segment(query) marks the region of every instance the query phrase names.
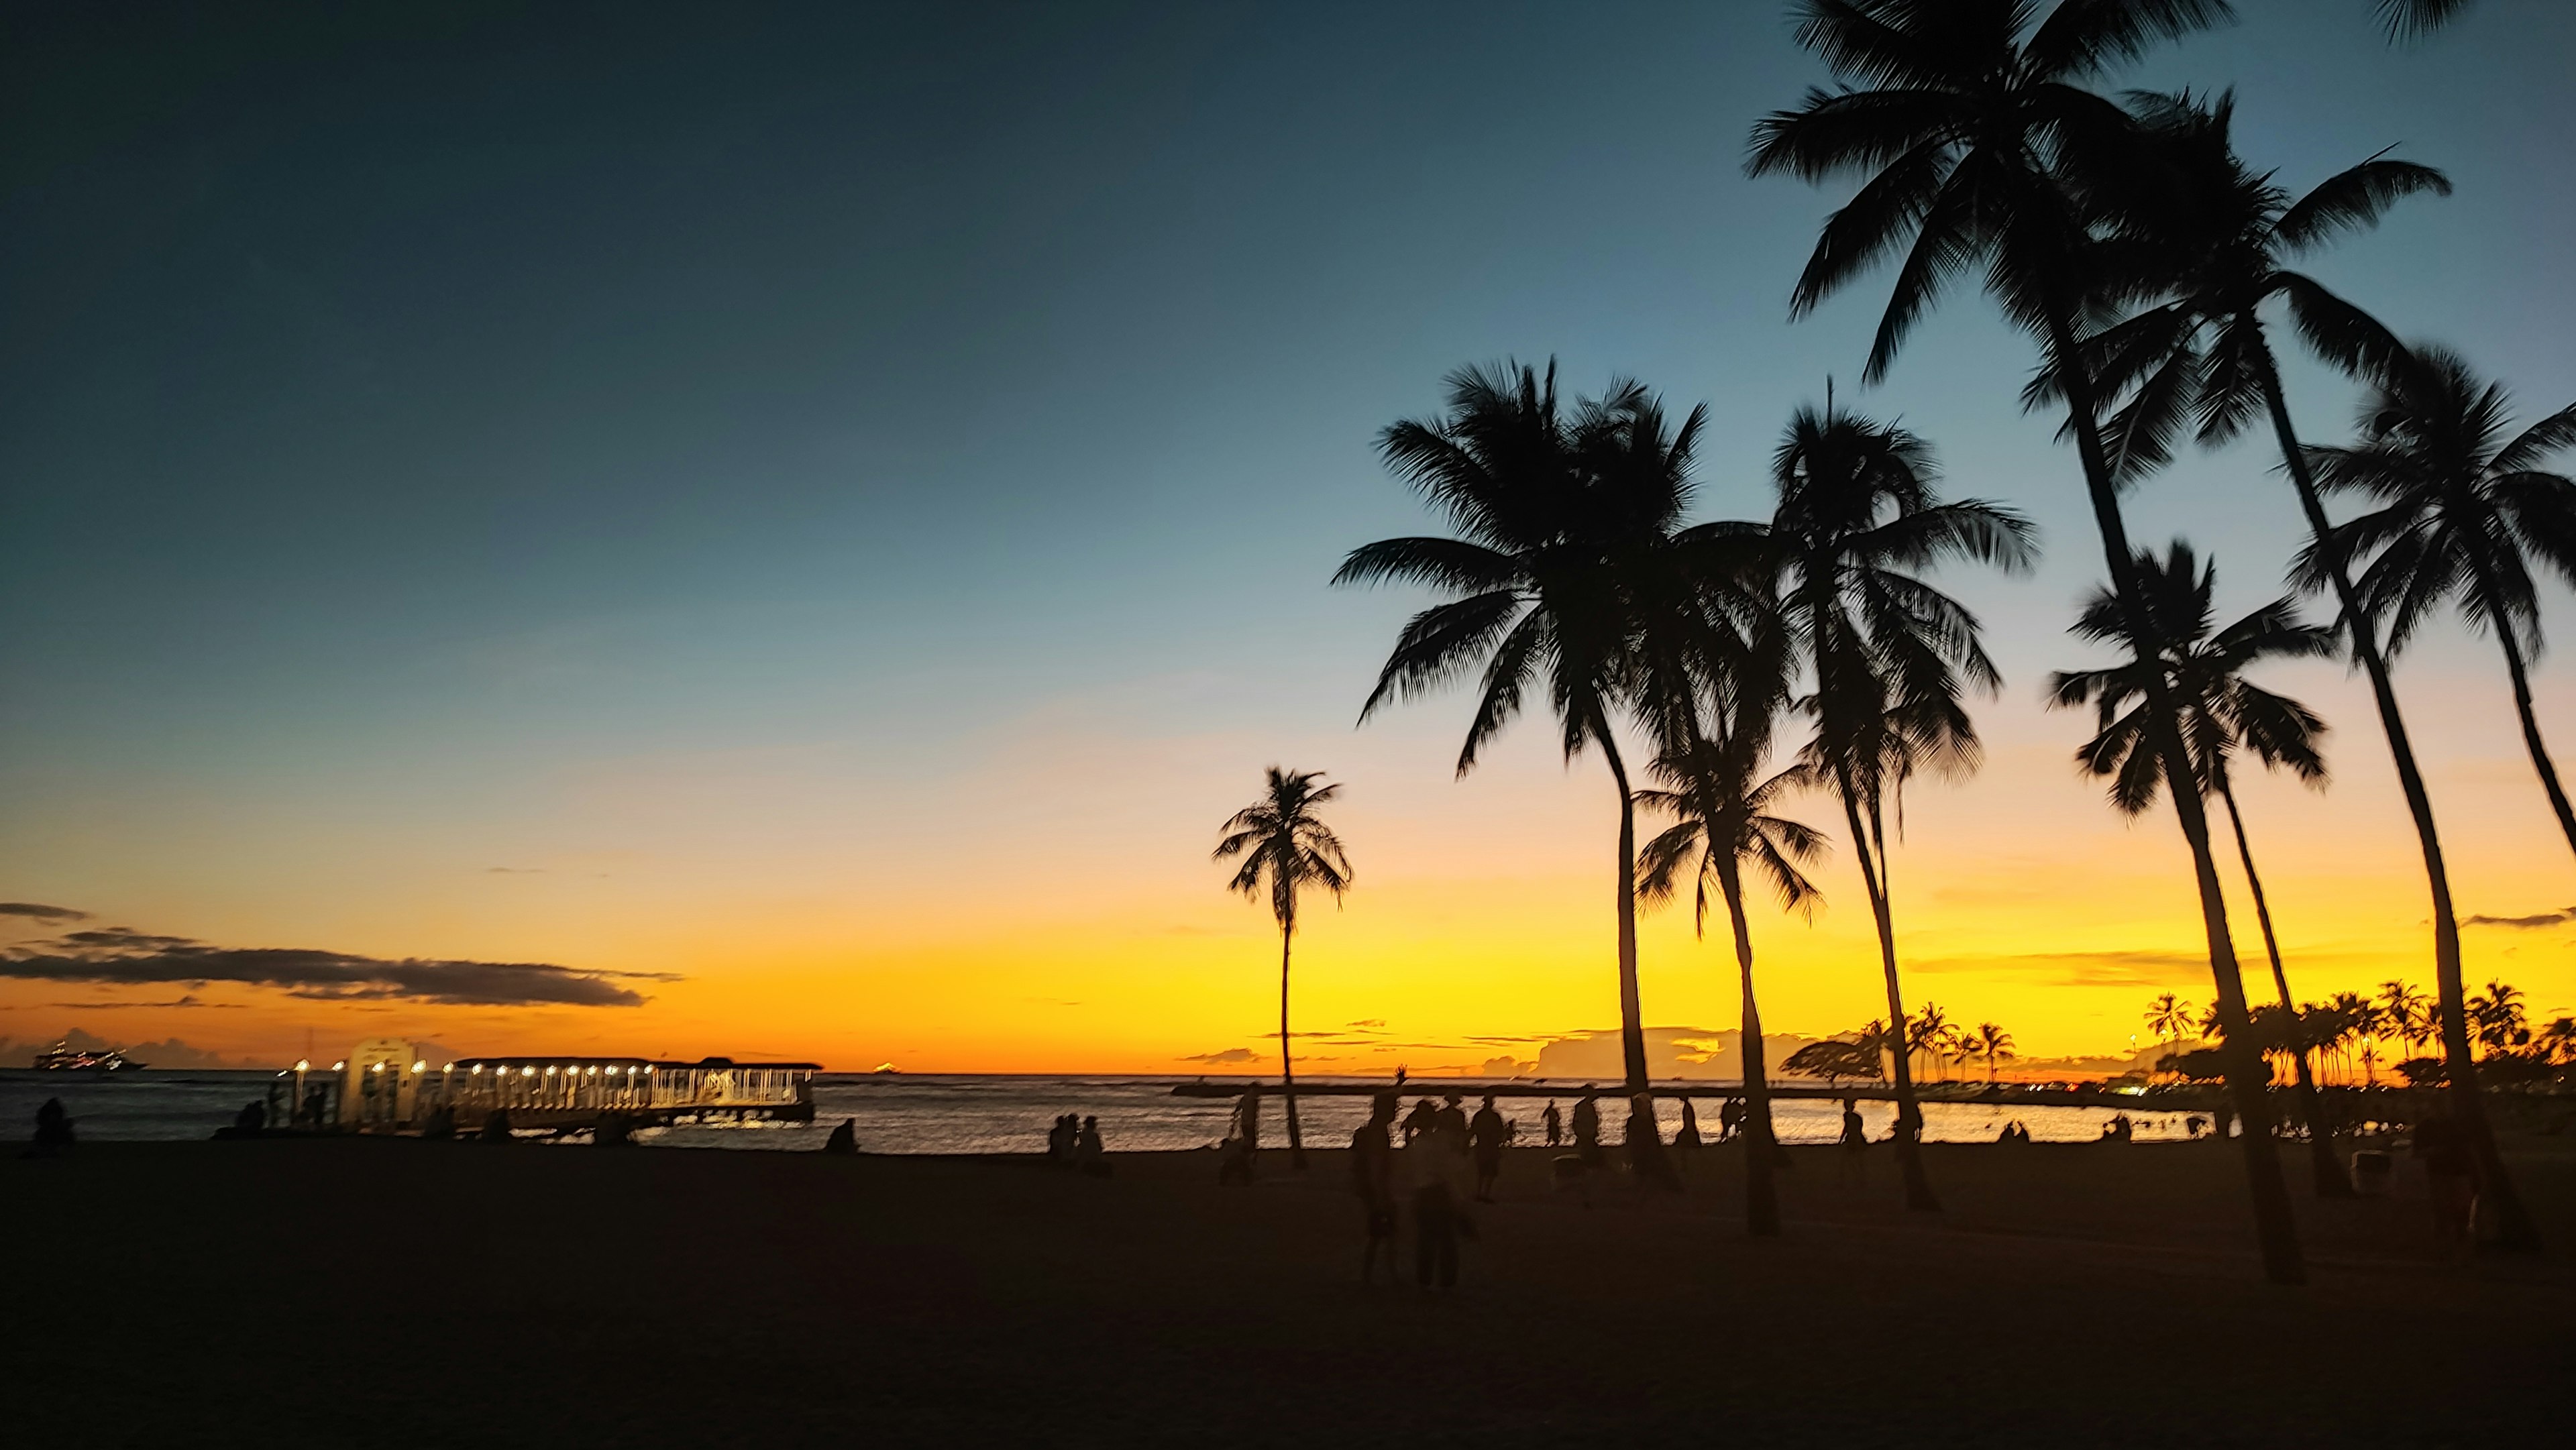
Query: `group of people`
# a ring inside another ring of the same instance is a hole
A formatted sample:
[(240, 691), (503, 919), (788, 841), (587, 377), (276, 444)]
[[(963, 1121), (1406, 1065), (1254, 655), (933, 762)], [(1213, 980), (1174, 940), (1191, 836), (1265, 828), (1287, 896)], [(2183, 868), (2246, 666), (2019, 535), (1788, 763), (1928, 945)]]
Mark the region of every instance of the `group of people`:
[(1069, 1114), (1059, 1115), (1047, 1134), (1047, 1161), (1050, 1166), (1072, 1168), (1097, 1176), (1105, 1176), (1110, 1172), (1096, 1116)]

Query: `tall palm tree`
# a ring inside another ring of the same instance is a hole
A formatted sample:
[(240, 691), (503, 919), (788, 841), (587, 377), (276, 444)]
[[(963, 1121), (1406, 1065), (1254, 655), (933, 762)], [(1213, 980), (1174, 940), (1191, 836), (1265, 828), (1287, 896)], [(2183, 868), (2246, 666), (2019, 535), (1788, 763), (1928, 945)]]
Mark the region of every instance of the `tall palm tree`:
[[(1920, 571), (1952, 559), (2023, 571), (2034, 559), (2030, 524), (2017, 512), (1981, 499), (1942, 502), (1932, 450), (1915, 434), (1836, 410), (1829, 389), (1825, 409), (1799, 408), (1773, 458), (1776, 512), (1766, 526), (1744, 526), (1768, 544), (1778, 575), (1788, 641), (1811, 686), (1797, 705), (1815, 724), (1803, 757), (1840, 801), (1875, 924), (1890, 1020), (1901, 1037), (1906, 1029), (1893, 921), (1885, 822), (1906, 781), (1920, 769), (1960, 775), (1975, 768), (1981, 748), (1961, 698), (1971, 688), (1991, 694), (2001, 683), (1972, 612), (1922, 579)], [(1921, 1116), (1906, 1055), (1899, 1053), (1892, 1072), (1899, 1124), (1895, 1142), (1909, 1209), (1938, 1209), (1920, 1153)]]
[[(1633, 794), (1617, 726), (1633, 716), (1660, 750), (1682, 743), (1699, 686), (1725, 671), (1726, 634), (1709, 606), (1741, 545), (1709, 536), (1682, 537), (1681, 522), (1696, 488), (1689, 468), (1704, 409), (1669, 428), (1659, 403), (1639, 385), (1619, 382), (1603, 397), (1560, 408), (1552, 363), (1543, 377), (1529, 366), (1463, 369), (1449, 376), (1447, 412), (1439, 419), (1395, 423), (1378, 440), (1381, 456), (1460, 536), (1391, 538), (1354, 549), (1333, 582), (1425, 585), (1449, 597), (1408, 621), (1359, 717), (1475, 674), (1481, 693), (1456, 768), (1462, 778), (1535, 687), (1552, 706), (1567, 759), (1597, 748), (1609, 768), (1618, 796), (1617, 970), (1624, 1069), (1633, 1111), (1651, 1112), (1637, 971)], [(1642, 1144), (1641, 1168), (1660, 1182), (1677, 1183), (1657, 1144)]]
[(1813, 784), (1810, 768), (1801, 765), (1764, 777), (1767, 719), (1745, 720), (1740, 711), (1731, 726), (1658, 758), (1653, 769), (1666, 788), (1639, 791), (1639, 805), (1671, 816), (1674, 823), (1649, 840), (1639, 858), (1639, 891), (1650, 903), (1670, 900), (1685, 869), (1692, 877), (1695, 930), (1704, 933), (1711, 884), (1716, 886), (1728, 916), (1739, 972), (1746, 1145), (1747, 1232), (1768, 1236), (1780, 1231), (1772, 1158), (1775, 1151), (1760, 1017), (1754, 979), (1754, 953), (1744, 906), (1745, 868), (1771, 885), (1783, 908), (1811, 913), (1821, 894), (1800, 869), (1821, 855), (1825, 838), (1801, 822), (1770, 814), (1782, 797)]
[(2533, 706), (2527, 663), (2542, 650), (2534, 564), (2576, 581), (2576, 480), (2540, 467), (2555, 452), (2576, 447), (2576, 404), (2508, 438), (2508, 396), (2501, 386), (2480, 380), (2461, 357), (2443, 348), (2417, 347), (2410, 362), (2387, 370), (2362, 405), (2358, 446), (2309, 449), (2309, 461), (2327, 490), (2363, 492), (2379, 507), (2338, 530), (2347, 557), (2370, 559), (2359, 583), (2363, 608), (2386, 625), (2388, 652), (2398, 653), (2430, 614), (2450, 603), (2460, 607), (2472, 625), (2493, 633), (2504, 656), (2527, 751), (2570, 846), (2576, 852), (2576, 817), (2542, 737)]
[(2379, 985), (2378, 1001), (2382, 1017), (2394, 1034), (2411, 1049), (2429, 1038), (2430, 1005), (2421, 990), (2401, 980), (2390, 980)]
[(1972, 1040), (1977, 1052), (1986, 1062), (1990, 1084), (1995, 1082), (1999, 1060), (2016, 1056), (2014, 1041), (2011, 1034), (1993, 1022), (1980, 1023)]
[(1916, 1012), (1905, 1026), (1901, 1041), (1903, 1045), (1901, 1056), (1909, 1057), (1920, 1056), (1937, 1068), (1939, 1061), (1938, 1047), (1952, 1031), (1944, 1009), (1927, 1000)]
[(2194, 1011), (2192, 1004), (2179, 998), (2175, 993), (2168, 991), (2151, 1001), (2144, 1020), (2163, 1046), (2169, 1050), (2194, 1023)]
[[(2126, 613), (2108, 592), (2095, 592), (2072, 631), (2084, 639), (2129, 647), (2130, 659), (2115, 667), (2053, 674), (2049, 703), (2059, 707), (2095, 706), (2099, 731), (2076, 755), (2087, 773), (2112, 779), (2111, 800), (2126, 815), (2147, 811), (2167, 784), (2162, 757), (2146, 747), (2145, 683), (2150, 676), (2163, 678), (2183, 714), (2182, 733), (2192, 753), (2195, 793), (2216, 796), (2224, 803), (2253, 901), (2282, 1011), (2296, 1012), (2264, 890), (2232, 783), (2231, 756), (2248, 751), (2265, 767), (2287, 768), (2312, 785), (2322, 785), (2327, 772), (2316, 746), (2325, 724), (2298, 702), (2262, 689), (2245, 678), (2245, 670), (2269, 659), (2326, 657), (2336, 652), (2332, 629), (2300, 623), (2289, 598), (2275, 599), (2221, 629), (2213, 617), (2214, 565), (2199, 562), (2189, 545), (2177, 539), (2164, 559), (2142, 555), (2138, 570), (2147, 582), (2154, 637), (2140, 642), (2128, 633)], [(2314, 1187), (2322, 1197), (2348, 1196), (2352, 1190), (2336, 1159), (2306, 1053), (2291, 1052), (2301, 1117), (2309, 1129)]]
[(2527, 1039), (2527, 1011), (2521, 990), (2499, 980), (2490, 980), (2485, 991), (2467, 1000), (2467, 1015), (2475, 1040), (2491, 1054), (2520, 1044)]
[[(2457, 917), (2432, 804), (2394, 691), (2388, 661), (2354, 578), (2348, 545), (2329, 522), (2318, 480), (2292, 422), (2262, 312), (2275, 297), (2309, 349), (2343, 371), (2381, 375), (2405, 363), (2405, 351), (2379, 323), (2289, 264), (2300, 254), (2342, 233), (2372, 226), (2393, 202), (2415, 193), (2447, 194), (2447, 179), (2431, 168), (2376, 156), (2336, 174), (2295, 200), (2267, 174), (2254, 173), (2231, 149), (2229, 103), (2202, 104), (2185, 97), (2147, 97), (2141, 103), (2151, 162), (2132, 169), (2145, 183), (2118, 190), (2120, 229), (2153, 258), (2171, 298), (2086, 342), (2107, 390), (2132, 394), (2110, 425), (2115, 458), (2134, 472), (2161, 461), (2188, 413), (2205, 445), (2235, 438), (2257, 415), (2267, 417), (2311, 536), (2304, 567), (2309, 579), (2332, 587), (2352, 656), (2367, 676), (2426, 869), (2437, 984), (2456, 1002), (2463, 978)], [(2534, 1248), (2538, 1238), (2493, 1145), (2469, 1064), (2455, 1062), (2453, 1114), (2465, 1124), (2494, 1194), (2501, 1240)]]
[(1227, 820), (1212, 859), (1221, 863), (1241, 857), (1242, 864), (1228, 885), (1248, 898), (1257, 898), (1266, 886), (1282, 938), (1279, 1036), (1283, 1070), (1282, 1090), (1293, 1168), (1306, 1169), (1294, 1082), (1290, 1024), (1290, 958), (1301, 889), (1312, 885), (1330, 891), (1338, 902), (1354, 878), (1342, 843), (1316, 813), (1316, 808), (1339, 795), (1340, 785), (1323, 783), (1321, 773), (1292, 771), (1269, 766), (1262, 795)]
[[(1798, 41), (1824, 59), (1844, 90), (1812, 89), (1801, 106), (1757, 122), (1747, 167), (1754, 175), (1785, 171), (1814, 181), (1857, 172), (1867, 180), (1827, 222), (1791, 300), (1801, 314), (1893, 252), (1904, 251), (1864, 377), (1876, 381), (1944, 285), (1975, 264), (2008, 317), (2033, 335), (2056, 394), (2064, 401), (2106, 565), (2134, 633), (2151, 634), (2100, 418), (2101, 397), (2078, 338), (2084, 320), (2139, 285), (2123, 251), (2104, 238), (2088, 197), (2136, 163), (2140, 143), (2132, 117), (2083, 86), (2160, 40), (2216, 23), (2233, 13), (2223, 0), (2063, 0), (2039, 18), (2029, 0), (1799, 0)], [(2296, 1227), (2272, 1140), (2264, 1073), (2242, 1045), (2249, 1019), (2205, 812), (2196, 792), (2175, 792), (2175, 815), (2191, 857), (2219, 1014), (2240, 1045), (2222, 1045), (2231, 1094), (2247, 1129), (2241, 1140), (2265, 1270), (2275, 1283), (2305, 1280)], [(2182, 776), (2190, 762), (2162, 681), (2149, 677), (2149, 744)]]

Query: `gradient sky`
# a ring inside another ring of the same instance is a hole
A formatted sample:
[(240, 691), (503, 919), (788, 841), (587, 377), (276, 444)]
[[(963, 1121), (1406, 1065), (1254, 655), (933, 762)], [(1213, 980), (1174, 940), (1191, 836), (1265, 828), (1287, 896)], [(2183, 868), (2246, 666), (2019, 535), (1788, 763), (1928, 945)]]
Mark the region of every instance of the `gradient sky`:
[[(259, 1061), (378, 1033), (431, 1034), (460, 1048), (800, 1055), (844, 1067), (1168, 1071), (1249, 1044), (1272, 1022), (1276, 936), (1205, 859), (1217, 825), (1278, 761), (1336, 777), (1359, 888), (1301, 932), (1298, 1009), (1321, 1068), (1467, 1065), (1612, 1023), (1612, 790), (1597, 761), (1559, 762), (1544, 723), (1525, 724), (1466, 782), (1450, 780), (1465, 697), (1351, 723), (1411, 597), (1324, 586), (1351, 545), (1425, 524), (1371, 452), (1379, 427), (1436, 408), (1442, 373), (1465, 362), (1554, 356), (1575, 391), (1625, 373), (1710, 412), (1702, 516), (1767, 513), (1766, 458), (1790, 409), (1824, 389), (1932, 438), (1953, 488), (2024, 507), (2050, 550), (2035, 576), (1950, 580), (1986, 617), (2008, 687), (1981, 711), (1987, 770), (1913, 796), (1894, 885), (1915, 991), (2049, 1053), (2123, 1049), (2153, 991), (2209, 996), (2186, 860), (2166, 814), (2123, 823), (2068, 763), (2084, 723), (2039, 707), (2044, 672), (2093, 660), (2062, 629), (2100, 567), (2068, 454), (2015, 402), (2030, 352), (1964, 292), (1920, 332), (1885, 387), (1855, 387), (1883, 278), (1792, 327), (1786, 291), (1834, 194), (1740, 175), (1746, 126), (1820, 77), (1772, 5), (459, 7), (346, 15), (304, 6), (16, 7), (0, 26), (6, 189), (0, 219), (0, 897), (90, 913), (87, 922), (0, 916), (22, 949), (76, 927), (393, 960), (556, 964), (641, 1005), (450, 1005), (415, 984), (332, 1001), (253, 986), (0, 981), (0, 1038), (169, 1038)], [(2429, 45), (2388, 48), (2360, 0), (2243, 0), (2243, 24), (2162, 52), (2124, 83), (2237, 89), (2239, 145), (2298, 187), (2393, 143), (2456, 182), (2313, 266), (2404, 334), (2444, 339), (2514, 387), (2527, 420), (2576, 396), (2574, 6), (2489, 0)], [(2331, 792), (2262, 781), (2245, 792), (2295, 983), (2304, 996), (2430, 973), (2426, 898), (2366, 693), (2332, 666), (2270, 676), (2333, 720)], [(2400, 666), (2466, 914), (2535, 918), (2576, 904), (2576, 877), (2522, 753), (2492, 642), (2443, 629)], [(2276, 593), (2297, 520), (2260, 447), (2188, 458), (2132, 498), (2139, 540), (2189, 533), (2239, 612)], [(1838, 857), (1818, 920), (1756, 917), (1768, 1023), (1822, 1034), (1878, 1012), (1874, 954), (1856, 877)], [(1650, 1022), (1731, 1027), (1732, 963), (1668, 912), (1643, 939)], [(2576, 927), (2470, 929), (2470, 976), (2509, 976), (2547, 1013), (2576, 1003)], [(2351, 391), (2302, 363), (2292, 399), (2309, 437), (2343, 437)], [(2543, 721), (2576, 756), (2576, 690), (2553, 654), (2538, 672)]]

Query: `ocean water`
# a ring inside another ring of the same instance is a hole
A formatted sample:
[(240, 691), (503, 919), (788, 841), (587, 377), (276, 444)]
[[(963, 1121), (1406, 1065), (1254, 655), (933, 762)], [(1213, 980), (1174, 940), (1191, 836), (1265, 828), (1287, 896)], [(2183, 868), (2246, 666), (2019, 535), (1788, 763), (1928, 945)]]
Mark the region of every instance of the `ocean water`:
[[(815, 1079), (816, 1117), (811, 1125), (685, 1126), (645, 1130), (639, 1141), (666, 1146), (785, 1150), (817, 1149), (832, 1126), (852, 1119), (864, 1151), (903, 1154), (1040, 1152), (1053, 1117), (1066, 1112), (1097, 1116), (1105, 1145), (1112, 1151), (1177, 1150), (1211, 1146), (1225, 1134), (1233, 1100), (1173, 1096), (1176, 1079), (1105, 1076), (821, 1074)], [(145, 1071), (127, 1078), (0, 1069), (0, 1141), (25, 1138), (44, 1099), (61, 1097), (81, 1138), (106, 1141), (202, 1139), (229, 1123), (245, 1102), (263, 1098), (274, 1075), (263, 1071)], [(2093, 1108), (1927, 1103), (1924, 1126), (1929, 1141), (1992, 1141), (2008, 1119), (2020, 1119), (2040, 1142), (2096, 1139), (2113, 1111)], [(1300, 1119), (1310, 1146), (1341, 1147), (1367, 1114), (1366, 1096), (1300, 1095)], [(1789, 1099), (1774, 1102), (1775, 1128), (1784, 1142), (1825, 1144), (1839, 1135), (1839, 1105), (1825, 1100)], [(2184, 1113), (2135, 1110), (2129, 1113), (2140, 1141), (2187, 1137)], [(1503, 1098), (1497, 1106), (1531, 1143), (1540, 1141), (1541, 1098)], [(1286, 1145), (1283, 1105), (1274, 1093), (1263, 1100), (1263, 1145)], [(1883, 1138), (1893, 1124), (1893, 1105), (1864, 1101), (1858, 1106), (1870, 1137)], [(1667, 1138), (1681, 1123), (1681, 1104), (1663, 1098), (1658, 1115)], [(1615, 1140), (1622, 1110), (1616, 1100), (1604, 1098), (1605, 1135)], [(1700, 1101), (1701, 1132), (1716, 1136), (1716, 1100)], [(1436, 1079), (1416, 1079), (1405, 1099), (1446, 1091)], [(1325, 1078), (1314, 1085), (1359, 1084), (1364, 1080)], [(1568, 1092), (1558, 1103), (1570, 1115), (1577, 1096)]]

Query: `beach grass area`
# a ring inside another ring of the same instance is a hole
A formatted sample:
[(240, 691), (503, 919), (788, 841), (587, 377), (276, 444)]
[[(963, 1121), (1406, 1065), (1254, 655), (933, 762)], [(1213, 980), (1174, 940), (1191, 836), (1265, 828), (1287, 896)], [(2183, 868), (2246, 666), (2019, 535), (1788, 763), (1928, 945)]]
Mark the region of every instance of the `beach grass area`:
[(1461, 1445), (1616, 1444), (2458, 1444), (2563, 1433), (2576, 1201), (2576, 1141), (2520, 1140), (2511, 1154), (2556, 1255), (2447, 1262), (2433, 1247), (2420, 1177), (2404, 1169), (2390, 1198), (2299, 1204), (2315, 1281), (2299, 1290), (2264, 1285), (2251, 1247), (2239, 1159), (2223, 1143), (1930, 1147), (1945, 1214), (1905, 1215), (1884, 1148), (1856, 1166), (1831, 1149), (1792, 1149), (1782, 1239), (1743, 1236), (1730, 1148), (1694, 1154), (1680, 1197), (1598, 1179), (1589, 1204), (1550, 1185), (1545, 1154), (1517, 1152), (1450, 1294), (1358, 1283), (1361, 1219), (1336, 1151), (1299, 1176), (1273, 1153), (1253, 1187), (1218, 1187), (1213, 1153), (1113, 1155), (1113, 1176), (1089, 1178), (1025, 1161), (343, 1140), (82, 1145), (65, 1161), (0, 1160), (15, 1305), (0, 1366), (0, 1421), (11, 1444), (463, 1446), (1025, 1444)]

